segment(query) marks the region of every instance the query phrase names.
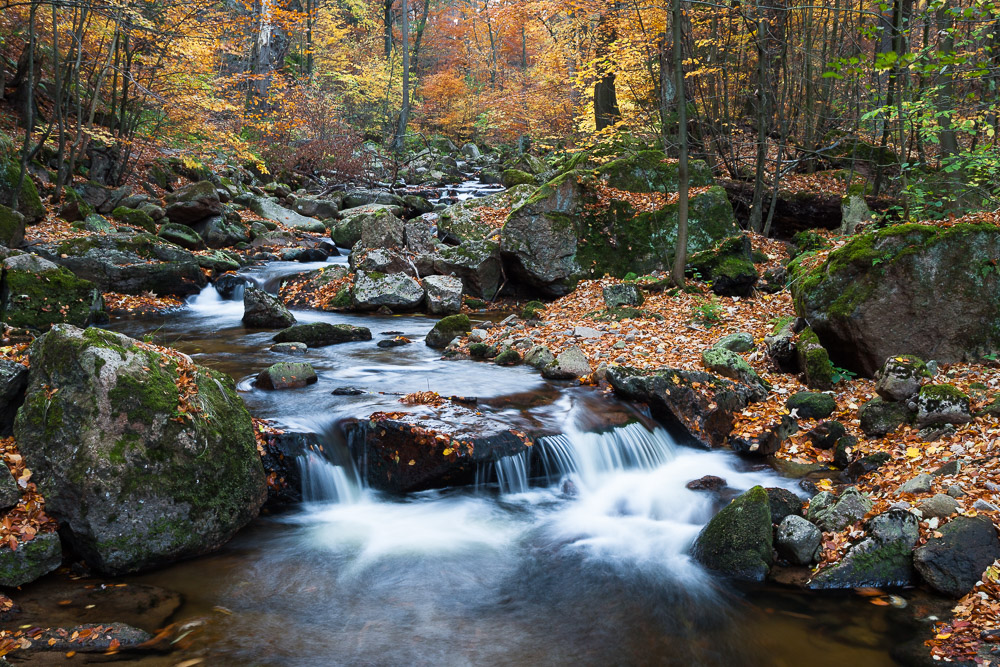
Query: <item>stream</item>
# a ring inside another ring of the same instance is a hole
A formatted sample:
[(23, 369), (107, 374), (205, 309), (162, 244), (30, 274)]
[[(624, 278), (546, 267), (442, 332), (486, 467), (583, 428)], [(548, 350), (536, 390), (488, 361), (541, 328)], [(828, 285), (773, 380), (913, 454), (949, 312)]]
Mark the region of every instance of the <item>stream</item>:
[[(702, 570), (686, 553), (701, 528), (728, 498), (685, 488), (686, 482), (709, 474), (723, 477), (736, 492), (760, 484), (801, 492), (795, 482), (725, 451), (709, 452), (685, 446), (638, 409), (592, 388), (544, 380), (531, 369), (470, 361), (446, 361), (422, 342), (435, 320), (419, 315), (389, 316), (293, 311), (300, 322), (353, 323), (371, 328), (376, 340), (309, 349), (303, 359), (269, 351), (273, 331), (244, 330), (242, 300), (223, 300), (210, 285), (180, 312), (116, 322), (110, 328), (135, 337), (148, 334), (233, 377), (252, 414), (274, 420), (280, 428), (319, 434), (324, 448), (301, 459), (306, 503), (288, 512), (258, 518), (218, 553), (122, 581), (151, 584), (179, 592), (185, 601), (171, 620), (191, 624), (193, 631), (173, 654), (140, 659), (136, 664), (270, 665), (811, 665), (890, 666), (889, 648), (911, 637), (894, 626), (893, 608), (875, 606), (854, 595), (822, 595), (773, 586), (739, 588)], [(546, 475), (530, 480), (523, 460), (512, 459), (482, 470), (477, 486), (390, 497), (364, 487), (337, 424), (379, 410), (402, 410), (398, 394), (424, 390), (479, 398), (478, 409), (526, 429), (556, 434), (538, 442)], [(262, 369), (279, 361), (305, 360), (314, 366), (320, 382), (302, 389), (270, 392), (254, 388), (252, 378)], [(243, 273), (273, 291), (282, 277), (323, 265), (274, 262)], [(382, 350), (375, 342), (399, 332), (415, 341), (412, 345)], [(339, 386), (361, 389), (359, 396), (333, 395)]]

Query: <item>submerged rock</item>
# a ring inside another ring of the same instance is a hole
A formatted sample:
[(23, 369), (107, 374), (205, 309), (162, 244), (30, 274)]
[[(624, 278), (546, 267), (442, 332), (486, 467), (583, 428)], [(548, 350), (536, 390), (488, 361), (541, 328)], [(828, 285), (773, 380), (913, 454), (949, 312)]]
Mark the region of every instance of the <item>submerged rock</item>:
[(301, 388), (317, 382), (318, 378), (312, 366), (307, 363), (279, 362), (260, 372), (256, 379), (256, 386), (264, 389), (277, 390)]
[(26, 399), (13, 428), (21, 453), (46, 501), (46, 511), (59, 521), (63, 535), (92, 568), (108, 575), (135, 572), (215, 550), (257, 514), (267, 492), (249, 415), (229, 376), (195, 365), (179, 353), (167, 354), (125, 336), (93, 328), (83, 330), (60, 323), (35, 342), (30, 351), (31, 368)]
[(692, 550), (693, 558), (709, 569), (739, 580), (761, 582), (766, 577), (773, 562), (772, 551), (772, 524), (767, 493), (762, 487), (757, 486), (742, 494), (710, 520), (697, 537)]

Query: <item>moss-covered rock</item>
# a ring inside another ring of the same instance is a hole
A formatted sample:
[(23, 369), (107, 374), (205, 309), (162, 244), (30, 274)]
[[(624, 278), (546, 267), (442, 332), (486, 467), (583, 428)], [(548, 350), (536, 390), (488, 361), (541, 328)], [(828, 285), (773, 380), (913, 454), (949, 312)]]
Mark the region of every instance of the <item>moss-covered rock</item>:
[(88, 214), (84, 220), (77, 221), (70, 224), (73, 228), (92, 233), (99, 234), (109, 234), (117, 231), (114, 225), (103, 216), (98, 214)]
[(197, 232), (189, 226), (170, 222), (162, 224), (156, 236), (190, 250), (200, 250), (206, 247), (205, 242)]
[(762, 582), (768, 573), (773, 562), (772, 547), (772, 522), (768, 495), (764, 487), (756, 486), (741, 495), (711, 519), (698, 536), (691, 552), (696, 560), (709, 569), (739, 580)]
[(0, 244), (10, 248), (18, 248), (23, 244), (25, 229), (25, 219), (22, 214), (5, 206), (0, 203)]
[[(41, 221), (46, 216), (46, 210), (42, 202), (35, 184), (28, 173), (25, 173), (21, 185), (21, 189), (19, 193), (17, 209), (25, 218), (30, 223)], [(0, 161), (0, 204), (8, 207), (12, 206), (14, 189), (21, 175), (20, 164), (15, 160)]]
[(792, 245), (791, 258), (793, 259), (804, 253), (817, 251), (829, 247), (828, 241), (822, 235), (810, 230), (805, 230), (795, 234), (792, 239)]
[(93, 569), (106, 574), (121, 574), (146, 569), (216, 549), (255, 516), (266, 496), (266, 484), (248, 413), (229, 376), (195, 365), (178, 355), (169, 355), (124, 336), (95, 328), (81, 329), (60, 323), (35, 342), (30, 351), (31, 370), (26, 400), (13, 427), (20, 451), (46, 501), (46, 511), (59, 520), (64, 535)]
[(829, 394), (817, 392), (796, 392), (786, 402), (786, 409), (795, 410), (800, 418), (809, 419), (822, 419), (831, 415), (836, 409), (836, 399)]
[(502, 366), (513, 366), (521, 363), (522, 359), (519, 353), (512, 348), (508, 347), (501, 351), (494, 359), (494, 364)]
[(443, 318), (439, 320), (427, 335), (425, 339), (427, 346), (440, 349), (445, 347), (456, 337), (467, 333), (472, 330), (472, 325), (470, 320), (466, 314), (455, 314)]
[(874, 374), (888, 357), (905, 354), (951, 362), (977, 358), (981, 354), (1000, 351), (1000, 271), (994, 266), (1000, 254), (1000, 228), (987, 223), (963, 223), (946, 227), (918, 224), (897, 225), (858, 235), (813, 268), (798, 267), (790, 284), (797, 314), (806, 318), (834, 359), (840, 365), (866, 375)]
[(103, 320), (103, 297), (92, 282), (77, 277), (70, 271), (35, 255), (25, 254), (11, 257), (3, 261), (3, 278), (0, 287), (0, 305), (3, 321), (10, 326), (28, 328), (46, 331), (55, 323), (64, 322), (83, 327)]
[(520, 318), (527, 320), (536, 320), (541, 318), (541, 315), (547, 307), (542, 301), (532, 300), (525, 304), (520, 311)]
[(193, 224), (208, 217), (222, 214), (224, 210), (215, 184), (208, 180), (202, 180), (183, 187), (176, 190), (166, 198), (167, 206), (165, 210), (166, 217), (172, 222), (180, 224)]
[(865, 526), (866, 538), (850, 548), (840, 562), (822, 570), (811, 579), (808, 586), (815, 589), (845, 589), (867, 587), (905, 586), (913, 583), (915, 579), (912, 550), (919, 537), (918, 521), (915, 515), (900, 509), (894, 509), (874, 517)]
[(744, 332), (737, 332), (727, 335), (721, 338), (713, 344), (713, 347), (728, 350), (737, 353), (743, 353), (751, 350), (755, 347), (755, 342), (752, 334)]
[(829, 355), (816, 334), (809, 326), (800, 332), (795, 346), (795, 350), (798, 361), (798, 366), (804, 374), (807, 386), (823, 391), (832, 389), (834, 368)]
[(512, 188), (521, 185), (528, 185), (532, 186), (537, 185), (536, 178), (530, 173), (516, 169), (508, 169), (503, 172), (501, 178), (502, 185), (507, 188)]
[[(679, 186), (678, 181), (679, 162), (669, 158), (660, 150), (644, 150), (633, 154), (627, 155), (604, 165), (597, 169), (597, 174), (607, 182), (611, 187), (636, 193), (661, 192), (668, 193), (677, 191)], [(705, 162), (700, 160), (690, 160), (688, 164), (689, 182), (690, 187), (699, 187), (715, 185), (711, 170)]]
[(332, 324), (324, 322), (315, 322), (306, 324), (297, 324), (281, 331), (272, 338), (277, 343), (296, 342), (303, 343), (312, 348), (357, 341), (372, 341), (372, 335), (369, 328), (346, 324)]
[(961, 425), (972, 421), (971, 406), (969, 396), (952, 384), (933, 384), (921, 387), (916, 399), (917, 412), (916, 419), (919, 426), (947, 423)]
[(749, 234), (724, 240), (712, 249), (693, 254), (688, 258), (688, 271), (696, 274), (700, 279), (711, 283), (712, 291), (720, 296), (736, 296), (745, 297), (751, 294), (759, 276), (752, 261), (752, 248)]
[(5, 543), (0, 549), (0, 586), (14, 588), (33, 581), (57, 569), (62, 564), (62, 549), (58, 534), (53, 532), (38, 535), (30, 541), (19, 543), (17, 549), (13, 550)]
[(633, 282), (623, 282), (605, 286), (602, 290), (602, 295), (606, 308), (611, 309), (623, 306), (632, 307), (636, 307), (641, 306), (644, 302), (644, 296), (641, 290), (637, 284)]
[(73, 222), (82, 220), (95, 213), (95, 209), (72, 187), (67, 187), (63, 190), (62, 197), (62, 201), (59, 213), (60, 217), (69, 222)]
[(923, 380), (931, 378), (932, 374), (924, 361), (914, 355), (897, 355), (886, 360), (882, 367), (876, 374), (877, 381), (875, 389), (879, 396), (892, 401), (901, 401), (910, 399), (917, 393)]
[(123, 224), (139, 228), (154, 234), (158, 231), (155, 221), (146, 213), (142, 211), (119, 206), (113, 210), (111, 214), (113, 219)]
[(904, 424), (909, 423), (913, 420), (914, 414), (905, 403), (889, 402), (880, 397), (876, 397), (862, 405), (859, 410), (860, 427), (865, 434), (871, 437), (882, 437), (894, 431)]
[(701, 356), (704, 367), (709, 370), (720, 375), (736, 380), (749, 386), (753, 392), (754, 400), (763, 400), (770, 388), (769, 384), (760, 377), (757, 373), (740, 355), (727, 349), (713, 347), (703, 351)]

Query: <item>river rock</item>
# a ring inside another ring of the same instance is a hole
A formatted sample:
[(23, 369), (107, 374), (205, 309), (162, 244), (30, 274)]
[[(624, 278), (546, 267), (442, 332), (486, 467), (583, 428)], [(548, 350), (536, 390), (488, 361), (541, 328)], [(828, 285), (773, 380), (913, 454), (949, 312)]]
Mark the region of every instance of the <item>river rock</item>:
[(238, 217), (230, 216), (212, 216), (192, 225), (192, 229), (196, 231), (210, 248), (222, 248), (231, 247), (241, 243), (248, 243), (251, 239), (249, 228)]
[(217, 215), (223, 213), (223, 206), (216, 187), (211, 181), (201, 181), (179, 188), (167, 196), (165, 214), (167, 219), (174, 223), (190, 225), (210, 216)]
[(82, 327), (105, 319), (103, 297), (92, 282), (78, 277), (65, 268), (33, 254), (23, 254), (9, 257), (3, 261), (3, 273), (0, 294), (0, 305), (3, 322), (10, 326), (46, 330), (55, 323), (64, 322)]
[(269, 349), (273, 352), (300, 356), (305, 354), (307, 349), (308, 349), (306, 344), (297, 342), (287, 342), (283, 343), (274, 343)]
[(481, 241), (467, 241), (456, 247), (440, 247), (435, 255), (426, 256), (426, 262), (430, 264), (431, 271), (443, 275), (453, 275), (461, 279), (463, 284), (463, 292), (484, 299), (492, 299), (500, 288), (503, 272), (498, 243), (487, 240)]
[(712, 518), (699, 534), (692, 549), (692, 557), (707, 568), (738, 580), (759, 582), (764, 580), (773, 562), (772, 549), (772, 524), (767, 494), (762, 487), (756, 486), (739, 496)]
[(244, 294), (248, 287), (255, 287), (256, 285), (250, 278), (233, 273), (225, 273), (217, 278), (213, 284), (220, 297), (224, 299), (237, 299), (242, 300)]
[(0, 359), (0, 437), (10, 436), (17, 411), (23, 403), (25, 392), (28, 382), (28, 368), (20, 363), (5, 359)]
[(277, 390), (301, 388), (317, 382), (318, 378), (312, 366), (307, 363), (280, 362), (269, 367), (260, 372), (256, 379), (256, 386), (264, 389)]
[(690, 490), (707, 491), (719, 491), (727, 486), (727, 481), (720, 477), (712, 475), (706, 475), (702, 477), (688, 482), (684, 487)]
[(425, 291), (422, 285), (414, 278), (404, 273), (383, 274), (358, 271), (355, 275), (352, 291), (352, 303), (358, 310), (375, 310), (384, 306), (393, 310), (404, 311), (417, 309), (424, 300)]
[(432, 414), (412, 415), (397, 417), (379, 413), (366, 420), (348, 423), (345, 428), (350, 449), (355, 460), (365, 460), (364, 473), (369, 487), (395, 493), (406, 493), (428, 489), (470, 484), (475, 481), (477, 468), (502, 458), (522, 453), (529, 447), (530, 440), (515, 431), (505, 422), (486, 417), (468, 409), (452, 407)]
[(786, 489), (778, 487), (767, 487), (766, 490), (773, 524), (779, 524), (788, 516), (793, 515), (802, 516), (803, 500), (794, 493)]
[(425, 342), (428, 347), (439, 349), (444, 349), (452, 340), (458, 336), (464, 335), (472, 330), (471, 322), (466, 314), (457, 314), (445, 317), (437, 322), (425, 338)]
[(626, 398), (649, 403), (654, 413), (664, 413), (679, 422), (698, 443), (708, 448), (726, 445), (733, 428), (736, 411), (742, 411), (749, 403), (752, 391), (743, 385), (703, 372), (664, 368), (653, 371), (645, 371), (623, 366), (613, 366), (608, 369), (607, 379), (617, 394)]
[(813, 562), (822, 540), (822, 533), (815, 525), (800, 516), (792, 514), (785, 517), (778, 526), (775, 537), (775, 548), (780, 556), (795, 565), (807, 565)]
[(422, 282), (426, 295), (428, 313), (438, 315), (445, 315), (457, 313), (461, 310), (462, 302), (462, 281), (458, 278), (451, 276), (427, 276)]
[(576, 379), (588, 375), (592, 372), (592, 367), (584, 352), (578, 346), (571, 346), (555, 357), (554, 361), (542, 368), (542, 376), (549, 379), (564, 380)]
[(199, 292), (208, 281), (201, 267), (217, 270), (221, 268), (213, 258), (199, 256), (147, 233), (134, 234), (112, 234), (91, 236), (39, 244), (33, 247), (38, 254), (67, 268), (79, 277), (91, 281), (103, 292), (112, 291), (130, 294), (154, 293), (158, 295), (188, 296)]
[(1000, 544), (995, 527), (990, 519), (982, 516), (972, 517), (960, 516), (940, 528), (941, 537), (930, 537), (924, 546), (918, 548), (914, 553), (914, 566), (930, 587), (942, 594), (958, 598), (971, 591), (986, 569), (1000, 557)]
[(347, 324), (332, 324), (324, 322), (317, 322), (305, 324), (298, 324), (285, 329), (274, 336), (273, 340), (278, 343), (287, 343), (292, 342), (303, 343), (312, 348), (357, 341), (372, 341), (372, 335), (369, 328)]
[(763, 400), (767, 395), (771, 386), (760, 377), (754, 369), (739, 355), (727, 349), (713, 347), (703, 351), (701, 355), (702, 364), (707, 369), (717, 374), (737, 381), (750, 388), (752, 400), (757, 401)]
[(193, 229), (189, 226), (178, 223), (169, 222), (162, 225), (157, 233), (158, 237), (189, 250), (200, 250), (205, 248), (206, 244), (200, 235)]
[(808, 419), (822, 419), (828, 417), (835, 411), (837, 406), (835, 397), (829, 394), (818, 392), (796, 392), (786, 401), (785, 406), (789, 411), (795, 411), (799, 418)]
[(806, 318), (839, 365), (866, 375), (874, 374), (890, 356), (910, 354), (947, 363), (971, 359), (983, 353), (1000, 351), (1000, 327), (994, 326), (1000, 305), (1000, 272), (985, 269), (1000, 255), (1000, 229), (990, 224), (962, 223), (950, 226), (903, 224), (861, 234), (828, 255), (825, 261), (811, 269), (798, 268), (790, 284), (797, 315)]
[(385, 191), (366, 189), (356, 189), (350, 191), (345, 194), (342, 200), (342, 209), (348, 210), (372, 204), (389, 205), (400, 207), (405, 205), (403, 198), (398, 195)]
[(865, 528), (866, 537), (849, 549), (839, 563), (822, 570), (809, 581), (808, 587), (815, 589), (843, 589), (865, 587), (874, 588), (911, 585), (915, 578), (912, 549), (919, 538), (918, 520), (913, 514), (901, 509), (891, 509), (867, 521)]
[(921, 387), (916, 399), (917, 412), (916, 417), (917, 424), (922, 427), (932, 424), (952, 424), (961, 425), (972, 421), (972, 416), (970, 400), (966, 394), (953, 385), (949, 384), (934, 384)]
[(932, 488), (933, 479), (930, 474), (921, 473), (908, 480), (897, 489), (897, 495), (906, 494), (918, 494), (929, 493)]
[(955, 499), (946, 494), (939, 493), (920, 503), (919, 507), (924, 517), (931, 518), (935, 517), (942, 518), (946, 518), (959, 511), (959, 504)]
[(26, 222), (24, 217), (21, 213), (0, 204), (0, 244), (10, 248), (18, 248), (23, 244)]
[(400, 252), (394, 250), (382, 248), (363, 248), (360, 240), (349, 255), (349, 265), (353, 271), (363, 271), (367, 273), (378, 273), (382, 274), (403, 273), (410, 275), (415, 275), (414, 266), (407, 256)]
[(480, 150), (475, 144), (471, 143), (465, 143), (460, 150), (461, 154), (466, 157), (471, 159), (476, 160), (480, 159), (482, 155)]
[(364, 216), (361, 223), (361, 234), (359, 242), (363, 248), (372, 248), (401, 249), (405, 247), (405, 227), (403, 221), (384, 209), (369, 215)]
[(484, 211), (515, 208), (529, 198), (536, 188), (529, 185), (518, 185), (512, 188), (480, 198), (474, 198), (461, 201), (447, 207), (438, 214), (438, 229), (443, 238), (462, 243), (469, 241), (481, 241), (495, 235), (497, 230), (485, 222)]
[(309, 232), (322, 233), (326, 232), (326, 227), (321, 222), (286, 208), (273, 199), (245, 193), (238, 196), (235, 201), (251, 210), (266, 219), (286, 226), (291, 228)]
[(255, 328), (283, 328), (293, 326), (297, 320), (278, 298), (261, 289), (254, 287), (249, 287), (244, 290), (244, 313), (242, 321), (245, 326)]
[(118, 622), (96, 624), (85, 624), (65, 627), (47, 628), (40, 631), (27, 646), (18, 645), (11, 655), (18, 660), (33, 655), (35, 660), (44, 661), (44, 657), (36, 654), (43, 653), (76, 654), (93, 654), (135, 650), (141, 645), (151, 640), (153, 636), (140, 629)]
[(0, 587), (17, 587), (33, 581), (59, 568), (62, 563), (62, 549), (58, 534), (54, 532), (37, 534), (31, 541), (19, 543), (17, 550), (11, 550), (5, 541), (0, 548)]
[[(32, 345), (28, 395), (13, 428), (22, 455), (46, 501), (46, 511), (60, 522), (62, 534), (93, 569), (115, 575), (147, 569), (217, 549), (256, 515), (266, 496), (266, 486), (249, 415), (229, 376), (193, 364), (182, 355), (167, 355), (120, 334), (58, 324)], [(186, 381), (178, 391), (182, 370)]]
[(789, 415), (782, 415), (780, 421), (771, 425), (761, 433), (750, 438), (736, 437), (731, 438), (729, 444), (734, 451), (744, 456), (757, 457), (765, 457), (774, 455), (780, 450), (784, 442), (798, 431), (798, 421)]
[(829, 492), (821, 492), (811, 499), (806, 518), (817, 525), (824, 531), (836, 532), (862, 519), (872, 509), (872, 501), (854, 486), (845, 488), (839, 497)]
[(913, 418), (913, 413), (905, 403), (898, 403), (886, 401), (880, 397), (876, 397), (865, 403), (860, 407), (859, 412), (860, 427), (863, 432), (870, 437), (881, 437), (893, 432), (905, 423), (909, 423)]
[(918, 392), (923, 379), (932, 377), (932, 374), (922, 360), (912, 355), (899, 355), (887, 359), (881, 368), (876, 374), (877, 383), (875, 389), (879, 396), (888, 401), (906, 401), (914, 397)]
[(555, 357), (546, 345), (533, 345), (525, 355), (523, 361), (528, 365), (538, 370), (541, 370), (555, 361)]

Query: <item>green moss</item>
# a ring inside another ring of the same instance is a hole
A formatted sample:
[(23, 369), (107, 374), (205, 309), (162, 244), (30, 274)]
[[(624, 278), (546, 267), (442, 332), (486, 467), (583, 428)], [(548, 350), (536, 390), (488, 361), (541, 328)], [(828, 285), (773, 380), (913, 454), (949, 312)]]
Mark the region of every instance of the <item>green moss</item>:
[[(174, 415), (178, 414), (179, 400), (179, 393), (175, 383), (175, 375), (161, 367), (153, 354), (144, 352), (145, 364), (150, 370), (136, 377), (126, 374), (120, 375), (115, 386), (109, 391), (108, 396), (112, 409), (127, 415), (129, 422), (140, 422), (148, 418), (151, 413)], [(175, 366), (168, 364), (175, 371)]]
[(535, 300), (530, 301), (522, 307), (520, 315), (522, 319), (528, 320), (539, 319), (539, 316), (547, 307), (545, 303)]
[[(29, 174), (25, 173), (19, 195), (17, 210), (23, 214), (29, 221), (38, 221), (45, 217), (46, 211), (40, 197), (36, 186)], [(0, 202), (10, 206), (11, 201), (10, 197), (20, 177), (20, 165), (18, 161), (11, 159), (0, 165)]]
[(521, 356), (517, 351), (511, 348), (506, 348), (495, 357), (494, 361), (495, 365), (508, 366), (516, 365), (521, 363)]
[(349, 309), (352, 305), (352, 293), (350, 287), (347, 285), (343, 285), (336, 294), (331, 304), (334, 308), (343, 309)]
[(795, 347), (799, 359), (800, 365), (804, 372), (807, 385), (814, 389), (825, 390), (832, 388), (834, 369), (827, 351), (820, 343), (818, 337), (812, 329), (808, 327), (801, 332)]
[(796, 392), (786, 402), (786, 409), (795, 410), (800, 418), (811, 419), (823, 419), (831, 415), (836, 409), (837, 405), (834, 397), (826, 393), (810, 392)]
[(465, 305), (472, 309), (479, 309), (486, 308), (488, 304), (487, 302), (467, 295), (464, 298)]
[(151, 233), (156, 233), (157, 229), (156, 224), (150, 216), (143, 211), (122, 207), (118, 207), (112, 211), (112, 218), (124, 224), (131, 226), (140, 228)]
[(694, 558), (710, 569), (741, 579), (760, 581), (765, 577), (772, 563), (772, 527), (769, 498), (764, 487), (756, 486), (741, 495), (716, 515), (705, 527), (699, 535), (692, 551)]
[(502, 176), (502, 180), (504, 187), (509, 188), (515, 187), (518, 185), (534, 185), (538, 182), (532, 174), (516, 169), (508, 169), (503, 172)]
[[(619, 158), (598, 168), (597, 174), (607, 180), (610, 186), (627, 191), (643, 193), (652, 192), (675, 192), (678, 188), (678, 179), (679, 163), (675, 160), (669, 160), (661, 150), (645, 150)], [(690, 160), (688, 164), (689, 172), (689, 182), (691, 187), (700, 187), (713, 185), (714, 181), (711, 170), (704, 161)]]
[(471, 331), (471, 322), (468, 316), (464, 314), (457, 314), (444, 317), (435, 324), (434, 329), (444, 331), (455, 331), (464, 332)]
[(8, 270), (4, 277), (3, 321), (11, 326), (32, 328), (45, 331), (54, 323), (65, 322), (84, 327), (93, 321), (94, 313), (101, 308), (94, 308), (102, 303), (93, 283), (77, 277), (63, 266), (37, 273), (23, 270)]
[(962, 391), (952, 384), (934, 384), (923, 386), (920, 390), (920, 396), (928, 400), (955, 402), (963, 402), (968, 403), (969, 397)]

